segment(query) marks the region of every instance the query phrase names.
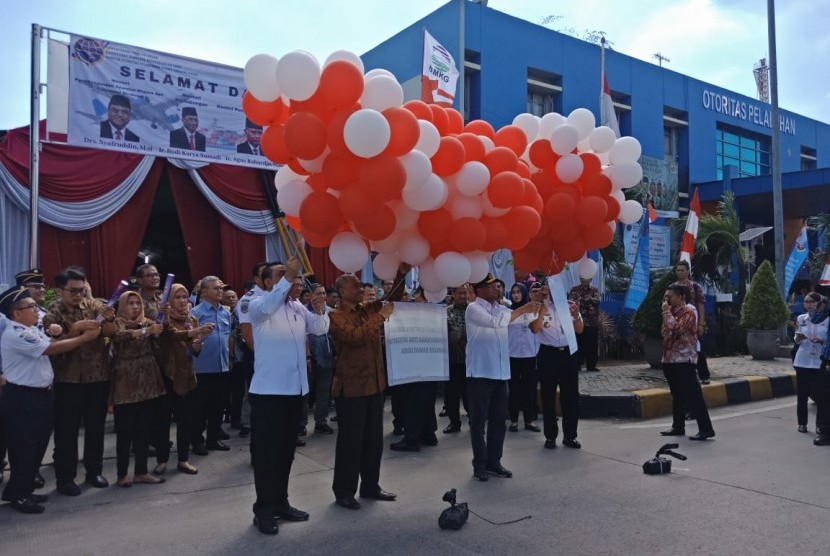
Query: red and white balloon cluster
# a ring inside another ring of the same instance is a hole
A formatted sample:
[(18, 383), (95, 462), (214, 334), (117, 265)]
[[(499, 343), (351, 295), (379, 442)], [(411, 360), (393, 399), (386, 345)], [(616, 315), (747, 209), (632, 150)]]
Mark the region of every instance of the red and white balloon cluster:
[(640, 182), (639, 145), (633, 138), (616, 139), (608, 128), (594, 129), (594, 118), (588, 110), (578, 109), (567, 118), (552, 113), (541, 119), (526, 113), (497, 131), (482, 119), (464, 125), (460, 112), (419, 101), (403, 102), (403, 88), (389, 71), (377, 69), (364, 74), (362, 61), (351, 52), (337, 51), (321, 65), (309, 52), (293, 51), (279, 59), (262, 53), (248, 60), (244, 73), (247, 89), (242, 103), (248, 119), (267, 127), (262, 138), (263, 153), (283, 166), (276, 175), (277, 200), (290, 226), (300, 231), (311, 246), (329, 246), (330, 260), (345, 273), (360, 270), (375, 250), (374, 272), (383, 279), (393, 278), (401, 261), (420, 267), (420, 279), (429, 299), (443, 299), (446, 287), (481, 280), (487, 273), (490, 253), (502, 247), (514, 250), (521, 269), (550, 268), (554, 248), (559, 259), (578, 260), (587, 250), (609, 244), (613, 236), (609, 225), (640, 208), (628, 205), (619, 189)]

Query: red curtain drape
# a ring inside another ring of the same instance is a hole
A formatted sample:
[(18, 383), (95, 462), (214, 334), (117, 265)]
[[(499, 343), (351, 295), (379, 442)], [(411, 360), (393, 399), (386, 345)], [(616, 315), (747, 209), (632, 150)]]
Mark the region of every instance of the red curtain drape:
[(249, 210), (268, 210), (269, 206), (264, 192), (261, 170), (250, 168), (232, 166), (220, 164), (212, 164), (198, 169), (198, 173), (220, 199), (239, 208)]

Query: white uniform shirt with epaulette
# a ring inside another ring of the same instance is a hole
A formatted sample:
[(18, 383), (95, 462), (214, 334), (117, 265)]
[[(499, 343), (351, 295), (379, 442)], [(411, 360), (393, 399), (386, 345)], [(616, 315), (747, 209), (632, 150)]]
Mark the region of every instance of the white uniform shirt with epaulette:
[(250, 303), (255, 299), (267, 293), (256, 284), (253, 288), (244, 295), (237, 305), (236, 311), (238, 318), (240, 324), (251, 324), (250, 311)]
[(43, 354), (50, 344), (52, 340), (35, 326), (28, 326), (12, 321), (7, 321), (0, 343), (0, 353), (3, 363), (3, 375), (7, 382), (20, 386), (44, 388), (52, 384), (54, 376), (49, 357)]

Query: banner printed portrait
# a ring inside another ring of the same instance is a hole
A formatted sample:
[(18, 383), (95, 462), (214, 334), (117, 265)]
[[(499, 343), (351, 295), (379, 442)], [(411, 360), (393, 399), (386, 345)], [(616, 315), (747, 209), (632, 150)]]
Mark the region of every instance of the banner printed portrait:
[(388, 380), (389, 386), (424, 381), (445, 381), (449, 379), (447, 313), (444, 305), (420, 303), (395, 303), (394, 313), (385, 323), (384, 327)]
[(679, 217), (678, 172), (678, 164), (671, 160), (664, 160), (642, 156), (639, 161), (643, 171), (642, 183), (638, 186), (644, 193), (646, 202), (651, 202), (658, 217), (665, 218), (675, 218)]
[[(649, 264), (651, 269), (663, 268), (671, 266), (671, 227), (653, 224), (649, 226)], [(625, 255), (625, 262), (630, 265), (634, 264), (638, 250), (640, 235), (640, 224), (633, 224), (623, 225), (623, 239)]]
[(262, 128), (246, 120), (242, 107), (242, 96), (245, 89), (242, 69), (206, 62), (102, 40), (73, 36), (70, 41), (68, 143), (86, 147), (259, 168), (275, 169), (276, 165), (263, 156), (259, 147)]

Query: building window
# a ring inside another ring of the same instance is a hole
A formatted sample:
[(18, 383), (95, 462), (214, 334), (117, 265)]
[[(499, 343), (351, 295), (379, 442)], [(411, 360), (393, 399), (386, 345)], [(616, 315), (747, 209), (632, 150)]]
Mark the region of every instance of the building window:
[(813, 170), (817, 169), (817, 159), (816, 150), (808, 147), (803, 146), (801, 147), (800, 162), (800, 170)]
[(480, 118), (481, 110), (481, 66), (480, 53), (474, 51), (466, 50), (465, 53), (464, 76), (464, 112), (462, 115), (465, 123)]
[(737, 167), (737, 177), (764, 175), (770, 174), (770, 149), (769, 138), (765, 136), (751, 133), (737, 128), (719, 124), (716, 130), (716, 173), (717, 179), (723, 179), (723, 170), (725, 166), (730, 165)]
[(527, 112), (540, 117), (548, 113), (561, 111), (561, 101), (562, 81), (561, 76), (542, 70), (532, 68), (528, 68), (527, 81)]

